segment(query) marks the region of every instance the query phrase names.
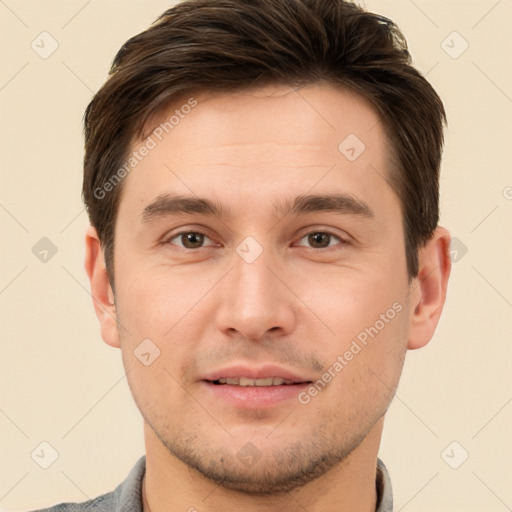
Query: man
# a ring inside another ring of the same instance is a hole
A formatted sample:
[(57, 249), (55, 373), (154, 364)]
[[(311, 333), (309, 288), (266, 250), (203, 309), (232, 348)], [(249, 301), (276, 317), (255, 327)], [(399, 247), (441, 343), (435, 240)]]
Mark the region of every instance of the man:
[(189, 0), (170, 8), (147, 30), (129, 40), (116, 55), (109, 78), (86, 109), (83, 195), (92, 224), (86, 235), (86, 267), (104, 342), (120, 348), (130, 388), (143, 418), (146, 453), (115, 491), (82, 504), (62, 504), (47, 510), (186, 511), (392, 511), (392, 489), (386, 469), (378, 454), (384, 417), (396, 389), (407, 349), (421, 348), (432, 338), (444, 304), (450, 268), (448, 231), (438, 225), (439, 173), (445, 116), (442, 103), (430, 84), (412, 67), (404, 38), (391, 21), (343, 0)]

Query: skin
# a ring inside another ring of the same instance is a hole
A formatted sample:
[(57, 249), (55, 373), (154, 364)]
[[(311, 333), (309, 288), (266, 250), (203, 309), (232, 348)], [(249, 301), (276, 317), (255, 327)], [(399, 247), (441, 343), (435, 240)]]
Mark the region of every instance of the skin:
[[(145, 491), (151, 511), (192, 510), (295, 511), (302, 506), (311, 512), (333, 510), (374, 511), (376, 463), (385, 413), (397, 387), (407, 349), (421, 348), (432, 338), (444, 304), (450, 268), (448, 231), (440, 226), (419, 255), (420, 273), (410, 281), (407, 274), (400, 200), (385, 178), (390, 174), (385, 131), (373, 106), (357, 94), (321, 83), (295, 92), (287, 86), (270, 86), (237, 94), (195, 94), (198, 104), (126, 177), (115, 229), (115, 298), (107, 276), (102, 248), (94, 227), (86, 233), (86, 267), (104, 342), (121, 350), (130, 388), (143, 417), (147, 462)], [(315, 382), (350, 348), (352, 341), (397, 302), (402, 308), (306, 406), (293, 398), (270, 408), (243, 409), (210, 394), (201, 380), (207, 373), (229, 364), (242, 363), (253, 366), (272, 362)], [(302, 215), (275, 211), (274, 204), (306, 194), (328, 194), (346, 193), (370, 206), (374, 216), (316, 210)], [(233, 215), (224, 217), (201, 214), (175, 214), (143, 221), (143, 209), (163, 193), (197, 196), (218, 202)], [(337, 148), (352, 132), (367, 146), (364, 152), (352, 163)], [(159, 348), (161, 355), (146, 367), (134, 355), (134, 350), (147, 337)], [(264, 249), (257, 259), (248, 264), (235, 249), (249, 235)], [(261, 457), (252, 466), (242, 463), (237, 454), (250, 441)], [(204, 232), (203, 246), (192, 248), (177, 232)], [(312, 239), (306, 235), (320, 232), (334, 235)]]

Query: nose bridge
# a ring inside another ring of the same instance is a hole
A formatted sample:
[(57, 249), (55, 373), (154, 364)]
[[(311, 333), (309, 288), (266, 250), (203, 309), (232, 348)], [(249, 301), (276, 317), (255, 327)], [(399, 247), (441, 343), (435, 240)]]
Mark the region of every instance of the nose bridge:
[(254, 240), (246, 240), (246, 245), (242, 242), (233, 255), (233, 268), (223, 286), (221, 304), (217, 317), (219, 327), (223, 330), (237, 330), (246, 337), (256, 339), (262, 336), (268, 330), (278, 328), (287, 331), (293, 327), (295, 316), (293, 309), (293, 298), (275, 275), (276, 259), (270, 249), (255, 246)]
[(269, 305), (273, 302), (277, 302), (280, 296), (280, 290), (278, 290), (275, 275), (268, 269), (275, 266), (275, 259), (272, 254), (270, 248), (260, 245), (256, 246), (257, 242), (253, 239), (245, 240), (237, 248), (234, 256), (232, 278), (234, 282), (234, 290), (238, 304), (245, 304), (246, 307), (255, 308), (258, 304)]
[(237, 291), (239, 298), (251, 301), (254, 299), (263, 298), (268, 295), (271, 299), (278, 292), (275, 289), (275, 277), (269, 269), (272, 265), (270, 250), (265, 250), (253, 261), (247, 260), (238, 254), (234, 259), (234, 268), (233, 277), (236, 281)]

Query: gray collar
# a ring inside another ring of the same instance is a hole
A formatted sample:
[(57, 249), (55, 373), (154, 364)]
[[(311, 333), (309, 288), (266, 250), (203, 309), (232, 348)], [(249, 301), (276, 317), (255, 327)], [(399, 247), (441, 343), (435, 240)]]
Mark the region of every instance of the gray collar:
[(389, 474), (385, 465), (380, 459), (377, 459), (377, 473), (376, 477), (377, 497), (377, 505), (376, 512), (393, 512), (393, 503), (392, 488)]

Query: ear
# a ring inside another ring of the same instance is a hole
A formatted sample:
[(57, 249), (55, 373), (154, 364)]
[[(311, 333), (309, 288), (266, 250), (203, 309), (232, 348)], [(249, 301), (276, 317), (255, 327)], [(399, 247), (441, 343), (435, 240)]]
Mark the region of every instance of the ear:
[(101, 336), (106, 343), (114, 347), (120, 347), (119, 336), (117, 324), (116, 313), (115, 300), (106, 269), (103, 249), (102, 248), (95, 228), (90, 225), (86, 232), (85, 242), (86, 246), (85, 269), (89, 278), (94, 307), (100, 324)]
[(410, 324), (408, 344), (408, 349), (416, 349), (425, 346), (432, 338), (439, 321), (446, 297), (448, 279), (451, 271), (450, 244), (450, 233), (444, 227), (438, 227), (433, 236), (419, 252), (419, 272), (417, 277), (411, 281), (409, 294), (411, 299), (410, 304)]

